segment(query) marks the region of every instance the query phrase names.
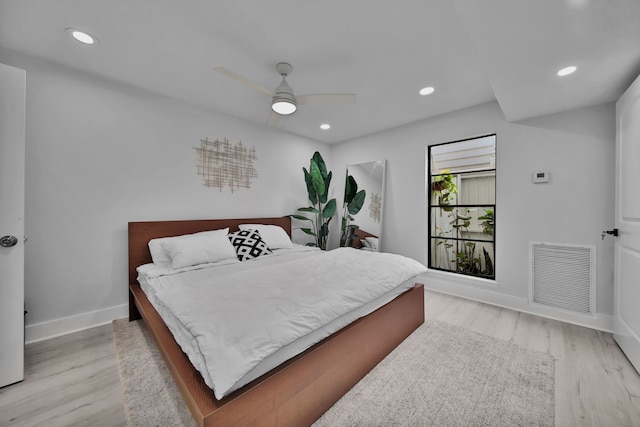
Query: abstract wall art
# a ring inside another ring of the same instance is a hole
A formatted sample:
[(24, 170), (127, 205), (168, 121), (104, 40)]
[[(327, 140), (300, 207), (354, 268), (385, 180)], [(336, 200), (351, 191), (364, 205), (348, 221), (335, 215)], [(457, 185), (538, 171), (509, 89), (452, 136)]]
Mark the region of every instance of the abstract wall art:
[(236, 143), (231, 142), (226, 138), (211, 140), (207, 138), (200, 140), (200, 147), (194, 147), (196, 151), (196, 162), (197, 172), (202, 178), (204, 186), (217, 188), (221, 191), (226, 188), (233, 192), (241, 188), (251, 189), (252, 180), (258, 176), (254, 163), (257, 159), (255, 147), (249, 148), (240, 141)]
[(380, 222), (381, 218), (382, 199), (381, 194), (377, 193), (372, 193), (369, 206), (370, 217), (376, 222)]

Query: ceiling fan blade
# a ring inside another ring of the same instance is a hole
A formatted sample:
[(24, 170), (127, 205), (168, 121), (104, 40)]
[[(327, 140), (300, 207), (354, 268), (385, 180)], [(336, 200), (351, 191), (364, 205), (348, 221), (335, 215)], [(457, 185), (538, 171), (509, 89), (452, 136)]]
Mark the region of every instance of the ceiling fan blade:
[(281, 116), (273, 111), (272, 111), (268, 121), (267, 124), (268, 126), (272, 127), (276, 125), (279, 121), (280, 117)]
[(273, 91), (269, 90), (250, 80), (224, 67), (219, 66), (214, 68), (217, 71), (259, 92), (269, 96), (273, 96)]
[(296, 99), (298, 104), (339, 104), (356, 103), (356, 94), (310, 94), (308, 95), (296, 95)]

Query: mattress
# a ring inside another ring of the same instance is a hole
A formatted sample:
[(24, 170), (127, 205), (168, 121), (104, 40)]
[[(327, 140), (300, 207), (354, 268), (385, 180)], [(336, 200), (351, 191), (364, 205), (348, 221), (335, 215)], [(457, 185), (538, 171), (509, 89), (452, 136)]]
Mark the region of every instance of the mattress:
[[(175, 299), (177, 289), (188, 289), (192, 283), (207, 283), (212, 280), (229, 282), (225, 288), (234, 284), (234, 278), (248, 277), (261, 277), (267, 283), (270, 276), (262, 272), (270, 272), (278, 270), (295, 271), (296, 265), (306, 263), (307, 267), (315, 263), (315, 257), (323, 252), (313, 248), (297, 245), (292, 249), (276, 250), (274, 254), (243, 262), (235, 261), (204, 265), (173, 271), (149, 265), (138, 267), (139, 276), (138, 280), (144, 292), (194, 366), (202, 375), (205, 382), (219, 399), (257, 378), (347, 325), (384, 305), (413, 286), (415, 282), (415, 275), (427, 270), (421, 264), (408, 259), (410, 267), (397, 282), (384, 291), (363, 303), (351, 304), (358, 306), (339, 313), (338, 309), (329, 308), (331, 312), (335, 311), (336, 315), (329, 322), (311, 320), (319, 325), (309, 332), (292, 340), (273, 351), (258, 352), (260, 360), (241, 371), (237, 378), (221, 381), (211, 373), (216, 371), (210, 367), (212, 358), (202, 349), (208, 347), (203, 341), (202, 335), (206, 335), (191, 326), (192, 322), (180, 315), (175, 315), (170, 308), (172, 301), (163, 301), (162, 295), (172, 295), (171, 299)], [(348, 253), (364, 253), (350, 248), (340, 248)], [(379, 263), (380, 254), (369, 254), (374, 257), (378, 257), (375, 262)], [(303, 284), (308, 280), (301, 276), (300, 280)], [(245, 316), (246, 312), (238, 315)]]

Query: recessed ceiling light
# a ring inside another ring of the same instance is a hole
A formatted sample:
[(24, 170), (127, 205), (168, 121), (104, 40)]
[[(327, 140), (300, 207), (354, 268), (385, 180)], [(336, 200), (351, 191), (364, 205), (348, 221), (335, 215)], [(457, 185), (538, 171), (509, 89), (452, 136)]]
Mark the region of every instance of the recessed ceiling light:
[(577, 67), (575, 66), (568, 66), (558, 71), (557, 74), (559, 76), (565, 76), (569, 75), (573, 73), (577, 70)]
[(331, 126), (329, 124), (325, 123), (323, 124), (321, 124), (320, 127), (322, 130), (327, 130), (331, 128)]
[(419, 92), (419, 94), (425, 96), (433, 93), (435, 89), (432, 87), (423, 87)]
[(96, 39), (91, 35), (84, 31), (73, 28), (67, 28), (66, 31), (76, 40), (84, 44), (91, 45), (95, 43)]

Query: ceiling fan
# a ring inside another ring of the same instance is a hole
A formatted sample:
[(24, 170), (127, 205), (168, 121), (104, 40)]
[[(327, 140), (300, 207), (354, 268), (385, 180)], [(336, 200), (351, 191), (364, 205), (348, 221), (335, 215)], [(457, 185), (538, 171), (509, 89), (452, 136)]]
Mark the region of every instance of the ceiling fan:
[(293, 90), (286, 81), (286, 77), (292, 72), (293, 68), (289, 63), (281, 62), (276, 65), (276, 70), (282, 77), (282, 81), (274, 90), (270, 90), (224, 67), (218, 66), (215, 70), (255, 90), (272, 98), (272, 113), (267, 124), (273, 127), (278, 121), (281, 116), (293, 114), (297, 109), (297, 105), (312, 104), (337, 104), (354, 103), (356, 100), (356, 94), (312, 94), (295, 96)]

